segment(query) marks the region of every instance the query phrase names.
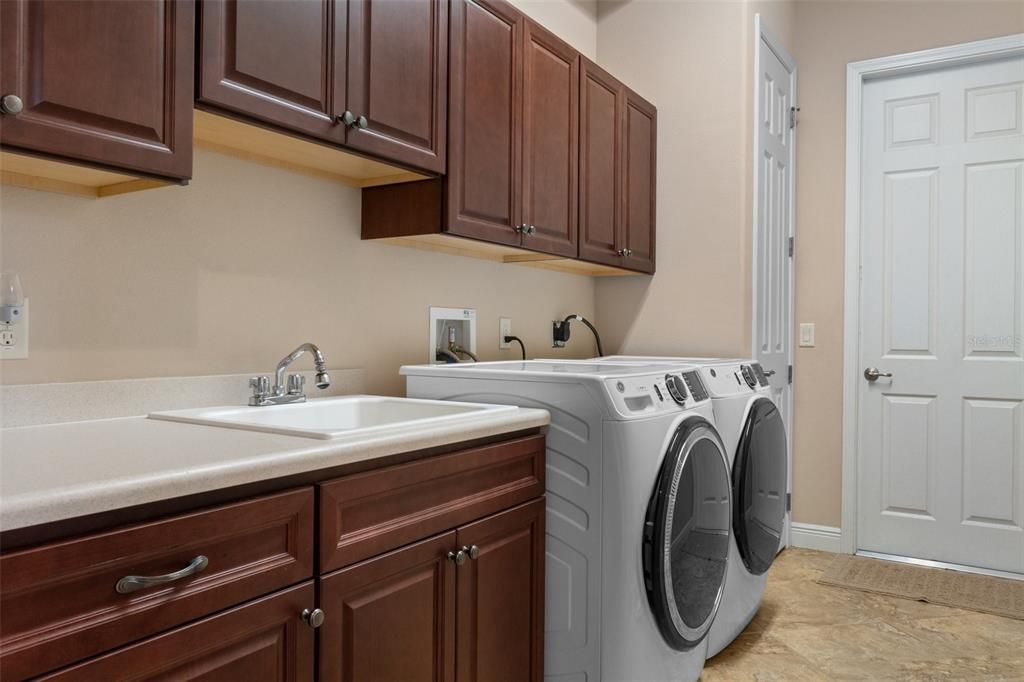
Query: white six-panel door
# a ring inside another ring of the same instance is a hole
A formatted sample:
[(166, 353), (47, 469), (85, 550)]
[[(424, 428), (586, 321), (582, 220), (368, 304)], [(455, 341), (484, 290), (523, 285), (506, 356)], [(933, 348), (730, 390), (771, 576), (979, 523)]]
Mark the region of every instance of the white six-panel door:
[(883, 374), (876, 379), (859, 378), (857, 549), (1024, 573), (1024, 281), (1024, 58), (1012, 58), (870, 81), (864, 86), (862, 118), (860, 371), (873, 368)]
[[(778, 44), (770, 44), (766, 29), (758, 19), (756, 23), (757, 44), (755, 66), (758, 75), (755, 96), (754, 149), (756, 162), (753, 255), (753, 358), (759, 361), (769, 375), (773, 399), (781, 413), (787, 430), (788, 472), (792, 473), (792, 387), (788, 371), (792, 361), (792, 307), (793, 261), (789, 247), (793, 231), (794, 130), (791, 107), (795, 106), (796, 63)], [(758, 482), (756, 489), (784, 495), (790, 487), (785, 480), (786, 489), (777, 492), (766, 483)], [(782, 543), (787, 545), (789, 518), (787, 514)], [(769, 481), (777, 488), (778, 481)]]

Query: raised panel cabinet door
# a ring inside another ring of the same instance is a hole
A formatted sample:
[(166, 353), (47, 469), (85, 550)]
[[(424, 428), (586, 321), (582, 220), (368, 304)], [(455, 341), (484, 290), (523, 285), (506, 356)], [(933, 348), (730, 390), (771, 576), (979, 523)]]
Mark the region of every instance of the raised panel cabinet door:
[(524, 19), (520, 13), (504, 0), (452, 0), (450, 8), (449, 105), (449, 150), (447, 184), (447, 231), (453, 234), (509, 245), (520, 245), (520, 200), (522, 64)]
[(335, 572), (321, 579), (320, 602), (326, 614), (319, 641), (319, 680), (323, 682), (451, 682), (455, 679), (455, 599), (456, 565), (449, 555), (455, 548), (455, 532), (451, 531)]
[(545, 500), (541, 498), (457, 529), (457, 545), (471, 558), (458, 568), (457, 624), (458, 682), (539, 682), (543, 679), (545, 526)]
[(346, 102), (335, 109), (339, 111), (350, 110), (355, 117), (365, 116), (367, 126), (351, 125), (347, 132), (347, 146), (401, 163), (440, 173), (444, 173), (447, 129), (448, 0), (349, 0), (348, 89)]
[(622, 260), (622, 266), (647, 273), (653, 273), (655, 269), (656, 175), (657, 118), (655, 106), (626, 88), (625, 100), (623, 211), (622, 242), (627, 253)]
[(333, 93), (345, 91), (347, 7), (345, 3), (332, 0), (201, 0), (197, 101), (313, 137), (337, 143), (344, 143), (346, 128), (335, 117)]
[(100, 0), (3, 0), (0, 4), (0, 95), (21, 98), (21, 113), (0, 115), (0, 142), (6, 148), (16, 148), (147, 174), (182, 179), (191, 177), (192, 153), (192, 99), (194, 56), (194, 3), (190, 0), (150, 0), (135, 2), (112, 2)]
[(303, 609), (313, 609), (315, 596), (313, 580), (207, 618), (56, 672), (41, 679), (63, 682), (109, 680), (156, 680), (195, 681), (236, 680), (252, 682), (313, 682), (315, 631), (302, 620)]
[(549, 31), (527, 19), (524, 35), (523, 117), (522, 138), (523, 156), (522, 219), (525, 226), (523, 246), (532, 250), (575, 258), (578, 254), (577, 237), (578, 178), (579, 54)]
[(580, 82), (579, 257), (585, 260), (616, 266), (621, 265), (621, 210), (622, 194), (620, 190), (623, 173), (622, 134), (624, 115), (624, 88), (620, 82), (592, 62), (581, 57)]

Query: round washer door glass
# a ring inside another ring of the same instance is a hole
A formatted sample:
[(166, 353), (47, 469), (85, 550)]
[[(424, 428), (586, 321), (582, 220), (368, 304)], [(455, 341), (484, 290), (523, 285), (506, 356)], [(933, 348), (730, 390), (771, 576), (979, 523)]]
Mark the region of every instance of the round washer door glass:
[(772, 401), (762, 398), (755, 400), (751, 406), (740, 437), (733, 466), (733, 526), (738, 550), (748, 571), (756, 575), (764, 574), (771, 565), (780, 545), (786, 511), (787, 461), (787, 447), (784, 423), (778, 410)]
[(651, 609), (660, 631), (668, 645), (677, 650), (688, 650), (700, 643), (709, 629), (719, 605), (724, 585), (729, 547), (731, 509), (729, 469), (721, 440), (711, 424), (699, 417), (684, 421), (673, 436), (665, 456), (645, 520), (643, 555), (645, 583)]

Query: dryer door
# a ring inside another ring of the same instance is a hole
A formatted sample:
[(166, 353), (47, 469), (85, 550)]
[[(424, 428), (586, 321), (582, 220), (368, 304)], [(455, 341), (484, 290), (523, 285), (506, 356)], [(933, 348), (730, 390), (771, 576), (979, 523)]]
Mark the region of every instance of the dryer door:
[(665, 640), (672, 648), (683, 651), (695, 647), (705, 636), (717, 611), (724, 585), (728, 555), (731, 512), (729, 469), (722, 442), (712, 425), (700, 417), (682, 422), (671, 440), (645, 518), (643, 557), (645, 584), (652, 613)]
[(748, 571), (756, 575), (763, 574), (771, 565), (779, 549), (786, 511), (787, 449), (784, 421), (772, 400), (760, 397), (751, 404), (740, 436), (733, 467), (733, 530), (739, 552)]

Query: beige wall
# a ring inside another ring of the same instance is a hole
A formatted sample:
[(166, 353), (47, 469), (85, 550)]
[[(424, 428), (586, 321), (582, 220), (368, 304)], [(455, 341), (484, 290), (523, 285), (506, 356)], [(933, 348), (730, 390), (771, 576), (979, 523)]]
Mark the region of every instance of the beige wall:
[(797, 349), (795, 373), (794, 449), (794, 521), (839, 526), (841, 502), (841, 396), (845, 134), (845, 65), (852, 61), (1024, 31), (1024, 2), (898, 1), (876, 2), (815, 0), (742, 2), (632, 0), (599, 3), (597, 61), (655, 102), (659, 109), (658, 274), (652, 279), (605, 280), (597, 284), (598, 318), (611, 352), (742, 355), (750, 352), (751, 270), (751, 143), (753, 16), (758, 12), (798, 62), (801, 118), (797, 142), (797, 202), (796, 321), (817, 323), (817, 348)]
[(799, 101), (802, 110), (797, 142), (797, 197), (796, 322), (816, 322), (816, 348), (796, 350), (795, 409), (794, 520), (840, 526), (841, 510), (841, 461), (843, 317), (845, 138), (845, 67), (848, 62), (987, 38), (1024, 31), (1024, 2), (964, 2), (839, 2), (805, 1), (797, 4), (794, 52), (799, 66)]
[(563, 39), (588, 58), (596, 59), (597, 51), (597, 0), (511, 0), (519, 9)]
[(747, 289), (743, 275), (748, 261), (745, 201), (747, 170), (745, 69), (748, 57), (743, 28), (748, 8), (740, 2), (637, 1), (599, 3), (598, 62), (658, 107), (657, 275), (597, 282), (598, 318), (609, 349), (630, 353), (740, 354), (749, 347)]
[[(484, 359), (518, 358), (518, 350), (497, 350), (498, 316), (509, 316), (531, 354), (550, 354), (550, 321), (572, 312), (594, 313), (594, 282), (589, 278), (363, 241), (359, 237), (359, 191), (331, 181), (267, 167), (210, 152), (197, 151), (192, 184), (100, 199), (88, 199), (7, 187), (0, 188), (0, 265), (20, 272), (31, 307), (31, 358), (0, 362), (3, 384), (268, 371), (293, 346), (308, 339), (321, 345), (332, 367), (366, 367), (369, 392), (403, 393), (398, 365), (427, 361), (429, 305), (476, 307), (478, 315), (478, 347)], [(565, 356), (592, 355), (592, 342), (583, 334), (573, 336)]]

